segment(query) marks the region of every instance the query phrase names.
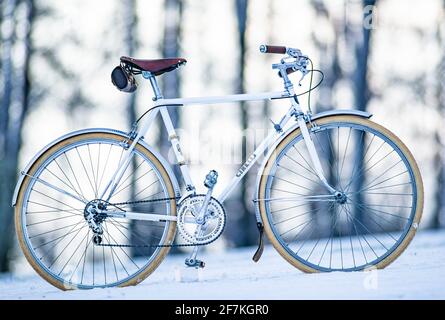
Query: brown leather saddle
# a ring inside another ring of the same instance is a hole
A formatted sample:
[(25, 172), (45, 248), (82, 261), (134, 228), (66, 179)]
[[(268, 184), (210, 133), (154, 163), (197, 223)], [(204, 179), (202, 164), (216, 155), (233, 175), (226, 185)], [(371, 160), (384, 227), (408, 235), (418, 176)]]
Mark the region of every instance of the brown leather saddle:
[(167, 72), (177, 69), (179, 66), (183, 65), (187, 62), (186, 59), (180, 58), (151, 59), (151, 60), (136, 59), (134, 58), (124, 56), (120, 58), (121, 62), (125, 63), (129, 65), (134, 68), (136, 68), (142, 71), (147, 71), (151, 73), (156, 76), (160, 75)]

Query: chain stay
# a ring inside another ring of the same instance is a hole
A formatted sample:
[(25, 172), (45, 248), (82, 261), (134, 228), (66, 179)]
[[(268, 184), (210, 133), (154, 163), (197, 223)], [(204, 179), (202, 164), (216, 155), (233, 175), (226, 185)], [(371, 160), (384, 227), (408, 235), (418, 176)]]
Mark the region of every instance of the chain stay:
[[(132, 247), (141, 248), (152, 248), (175, 247), (185, 247), (204, 246), (210, 244), (217, 239), (213, 239), (203, 243), (190, 243), (182, 244), (148, 245), (142, 245), (120, 244), (105, 243), (103, 244), (96, 244), (97, 246), (106, 247), (123, 247), (128, 248)], [(145, 203), (150, 203), (166, 201), (175, 200), (179, 200), (181, 197), (172, 197), (168, 198), (164, 198), (148, 200), (132, 201), (125, 202), (119, 203), (109, 203), (109, 205), (114, 206), (120, 209), (118, 206), (134, 204)]]

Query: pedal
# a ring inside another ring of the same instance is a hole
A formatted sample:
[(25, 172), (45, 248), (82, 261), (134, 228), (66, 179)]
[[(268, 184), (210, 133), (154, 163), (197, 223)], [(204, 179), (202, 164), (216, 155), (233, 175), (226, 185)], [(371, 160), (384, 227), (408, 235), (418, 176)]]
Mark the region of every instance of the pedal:
[(216, 185), (217, 181), (218, 175), (217, 171), (213, 170), (211, 170), (206, 176), (205, 180), (204, 181), (204, 186), (211, 190), (212, 190), (215, 185)]
[(264, 235), (264, 228), (262, 224), (263, 223), (257, 223), (257, 225), (259, 232), (259, 242), (258, 247), (252, 259), (254, 262), (258, 262), (262, 255), (264, 250), (264, 243), (263, 239)]
[(203, 268), (205, 267), (205, 263), (203, 261), (196, 259), (190, 258), (186, 258), (185, 261), (186, 266), (190, 267), (199, 268)]

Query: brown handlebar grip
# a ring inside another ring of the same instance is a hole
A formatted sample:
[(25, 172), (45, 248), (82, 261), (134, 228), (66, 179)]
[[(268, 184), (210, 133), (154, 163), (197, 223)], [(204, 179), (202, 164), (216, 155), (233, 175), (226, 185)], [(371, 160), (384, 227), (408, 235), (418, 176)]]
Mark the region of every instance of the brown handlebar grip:
[(285, 46), (279, 46), (265, 45), (261, 45), (260, 48), (260, 52), (265, 53), (281, 54), (285, 54), (287, 50)]

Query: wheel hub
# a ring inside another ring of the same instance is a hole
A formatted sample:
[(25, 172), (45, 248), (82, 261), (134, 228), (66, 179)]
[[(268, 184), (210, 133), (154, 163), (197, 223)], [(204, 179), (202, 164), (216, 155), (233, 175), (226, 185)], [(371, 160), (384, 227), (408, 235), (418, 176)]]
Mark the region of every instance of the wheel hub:
[(344, 204), (346, 203), (348, 198), (347, 197), (345, 193), (344, 192), (340, 192), (338, 191), (334, 194), (336, 202), (339, 204)]

